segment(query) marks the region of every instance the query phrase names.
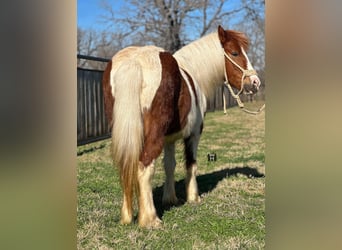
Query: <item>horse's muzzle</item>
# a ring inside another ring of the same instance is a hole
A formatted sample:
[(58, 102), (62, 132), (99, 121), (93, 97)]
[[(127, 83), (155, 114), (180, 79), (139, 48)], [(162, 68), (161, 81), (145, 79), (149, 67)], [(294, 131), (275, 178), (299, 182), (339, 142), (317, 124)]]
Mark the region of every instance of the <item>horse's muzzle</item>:
[(244, 90), (245, 94), (249, 94), (248, 95), (257, 93), (260, 87), (261, 82), (257, 75), (253, 75), (249, 77), (249, 82), (244, 84)]

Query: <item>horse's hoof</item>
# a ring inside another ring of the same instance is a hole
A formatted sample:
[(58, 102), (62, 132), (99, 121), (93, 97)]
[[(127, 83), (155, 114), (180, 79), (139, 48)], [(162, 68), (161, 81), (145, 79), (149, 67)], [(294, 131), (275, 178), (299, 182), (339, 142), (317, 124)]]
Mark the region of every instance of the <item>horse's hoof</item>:
[(179, 204), (179, 202), (177, 198), (178, 197), (174, 197), (170, 199), (164, 199), (162, 200), (162, 204), (164, 207), (168, 207), (175, 206)]
[(162, 228), (163, 224), (161, 220), (156, 216), (154, 219), (147, 221), (149, 220), (139, 221), (139, 226), (144, 228), (151, 229), (158, 229)]
[(132, 221), (132, 219), (122, 218), (121, 217), (120, 224), (123, 225), (127, 225), (131, 223)]
[(201, 200), (200, 196), (196, 195), (198, 196), (190, 197), (186, 200), (188, 201), (186, 202), (191, 203), (196, 204), (201, 202)]

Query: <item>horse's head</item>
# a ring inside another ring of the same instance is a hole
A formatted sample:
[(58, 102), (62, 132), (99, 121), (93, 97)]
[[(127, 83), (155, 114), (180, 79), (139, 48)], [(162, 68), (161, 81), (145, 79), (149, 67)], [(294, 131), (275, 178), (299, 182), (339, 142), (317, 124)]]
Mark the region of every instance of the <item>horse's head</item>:
[(225, 60), (225, 67), (226, 81), (235, 88), (240, 90), (239, 94), (243, 91), (248, 94), (253, 94), (257, 92), (260, 85), (260, 81), (247, 56), (246, 52), (248, 48), (249, 43), (246, 35), (240, 32), (229, 30), (224, 30), (220, 25), (218, 28), (218, 34), (220, 42), (222, 47)]

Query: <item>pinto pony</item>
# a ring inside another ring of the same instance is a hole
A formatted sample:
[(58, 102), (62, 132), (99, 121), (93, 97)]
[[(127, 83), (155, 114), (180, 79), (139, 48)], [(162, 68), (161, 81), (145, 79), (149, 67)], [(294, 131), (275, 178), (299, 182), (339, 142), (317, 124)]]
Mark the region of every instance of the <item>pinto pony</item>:
[(112, 123), (112, 137), (113, 159), (119, 169), (123, 194), (123, 199), (121, 213), (121, 224), (131, 223), (133, 218), (133, 208), (132, 204), (134, 192), (137, 196), (139, 209), (138, 216), (138, 222), (141, 227), (161, 227), (161, 221), (158, 217), (153, 201), (152, 188), (151, 184), (154, 173), (154, 162), (164, 148), (164, 168), (166, 175), (162, 200), (163, 204), (172, 205), (178, 202), (175, 191), (174, 172), (176, 164), (175, 155), (175, 141), (182, 138), (185, 146), (186, 178), (186, 188), (187, 202), (200, 202), (196, 178), (197, 163), (196, 165), (197, 149), (202, 129), (207, 100), (212, 98), (217, 87), (222, 85), (224, 81), (228, 82), (237, 89), (255, 92), (259, 89), (260, 82), (246, 54), (248, 46), (248, 40), (244, 34), (236, 31), (225, 30), (220, 25), (217, 32), (208, 35), (183, 47), (173, 55), (158, 47), (153, 46), (137, 47), (128, 47), (118, 52), (108, 64), (103, 76), (103, 85), (106, 115)]

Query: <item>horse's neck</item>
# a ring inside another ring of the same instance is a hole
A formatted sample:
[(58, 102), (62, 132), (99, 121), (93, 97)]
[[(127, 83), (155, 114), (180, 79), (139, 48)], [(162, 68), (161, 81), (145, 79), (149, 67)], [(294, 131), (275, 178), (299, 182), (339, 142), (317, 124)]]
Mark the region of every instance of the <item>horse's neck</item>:
[(210, 35), (188, 45), (184, 47), (180, 50), (174, 54), (174, 56), (181, 68), (185, 69), (189, 73), (193, 79), (195, 83), (197, 83), (200, 89), (203, 93), (208, 99), (212, 98), (215, 92), (216, 88), (222, 84), (224, 80), (224, 56), (218, 40), (215, 33)]

